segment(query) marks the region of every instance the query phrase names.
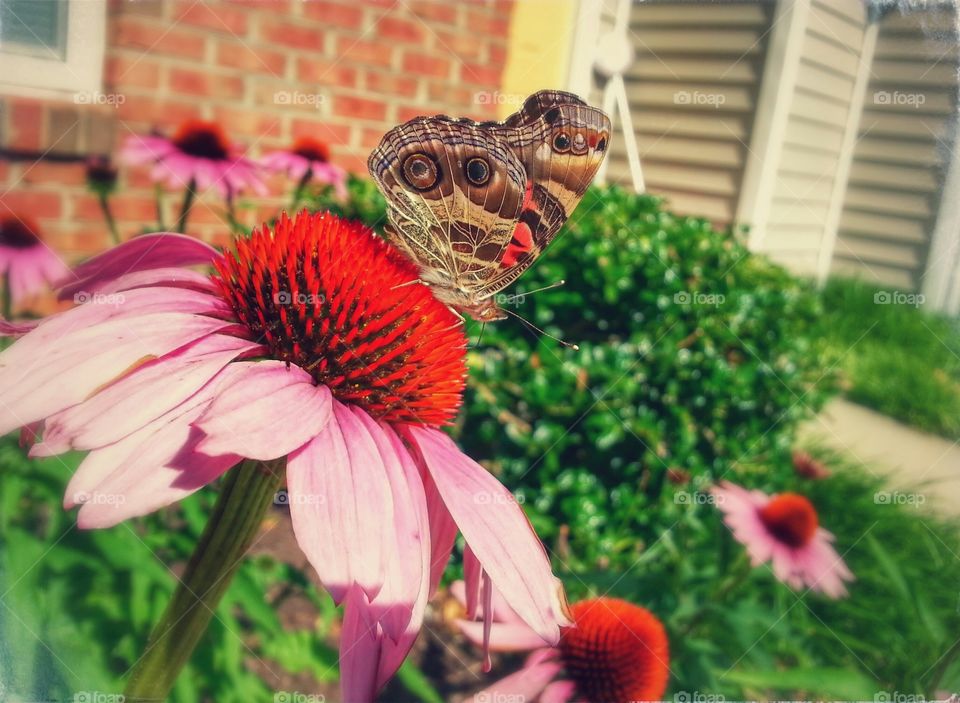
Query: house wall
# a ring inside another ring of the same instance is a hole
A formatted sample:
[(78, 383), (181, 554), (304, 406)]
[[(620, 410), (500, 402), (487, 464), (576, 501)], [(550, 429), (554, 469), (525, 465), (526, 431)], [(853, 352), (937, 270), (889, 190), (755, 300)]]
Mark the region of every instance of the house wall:
[[(168, 132), (185, 118), (200, 117), (217, 120), (252, 157), (287, 145), (297, 136), (307, 133), (329, 142), (335, 162), (364, 173), (367, 154), (389, 127), (418, 114), (446, 113), (484, 119), (495, 118), (498, 106), (480, 97), (498, 90), (506, 59), (512, 0), (479, 0), (461, 3), (422, 0), (388, 3), (377, 0), (212, 0), (208, 2), (143, 0), (109, 1), (103, 94), (123, 97), (112, 105), (77, 104), (75, 94), (36, 98), (0, 94), (0, 194), (0, 214), (12, 212), (35, 218), (52, 246), (71, 259), (103, 249), (109, 240), (95, 199), (84, 190), (82, 158), (95, 153), (110, 153), (123, 138), (157, 129)], [(153, 189), (144, 170), (123, 169), (115, 210), (124, 237), (155, 227)], [(192, 211), (190, 231), (212, 241), (222, 241), (226, 235), (221, 204), (209, 194)], [(245, 214), (248, 222), (271, 215), (287, 194)], [(273, 191), (289, 193), (290, 186), (282, 180), (273, 183)], [(179, 204), (167, 198), (167, 223)]]
[(870, 81), (860, 124), (832, 268), (833, 272), (858, 276), (870, 281), (910, 290), (921, 290), (928, 263), (930, 240), (940, 209), (946, 167), (954, 144), (952, 125), (957, 109), (958, 46), (956, 36), (956, 12), (943, 5), (904, 16), (894, 11), (881, 19)]
[[(648, 192), (667, 197), (670, 207), (676, 212), (707, 217), (721, 227), (734, 222), (743, 171), (747, 157), (773, 13), (772, 2), (712, 3), (650, 2), (631, 7), (630, 32), (637, 58), (624, 76)], [(613, 137), (607, 180), (630, 184), (630, 175), (622, 138)]]

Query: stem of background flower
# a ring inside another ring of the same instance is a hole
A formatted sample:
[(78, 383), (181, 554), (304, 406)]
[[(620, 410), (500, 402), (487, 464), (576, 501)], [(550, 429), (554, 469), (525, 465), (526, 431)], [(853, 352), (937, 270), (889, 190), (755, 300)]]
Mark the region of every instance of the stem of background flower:
[(259, 530), (264, 514), (273, 501), (284, 474), (284, 461), (263, 462), (248, 460), (228, 473), (216, 505), (175, 592), (165, 611), (151, 633), (144, 653), (132, 668), (124, 694), (127, 701), (166, 701), (180, 671), (190, 658), (198, 642), (205, 631), (244, 556)]
[(753, 569), (747, 554), (743, 550), (731, 568), (729, 577), (719, 585), (714, 593), (703, 606), (692, 615), (680, 632), (680, 637), (686, 637), (697, 627), (711, 609), (722, 603), (731, 592), (745, 581)]
[(13, 312), (12, 289), (10, 281), (9, 273), (0, 276), (2, 279), (2, 287), (0, 287), (0, 296), (2, 296), (2, 317), (6, 320), (11, 320)]
[(304, 175), (302, 176), (295, 189), (290, 207), (290, 215), (293, 216), (296, 212), (303, 195), (304, 190), (311, 179), (313, 174), (312, 169), (308, 169)]
[(944, 654), (937, 663), (935, 671), (931, 677), (929, 687), (928, 685), (929, 700), (937, 700), (940, 695), (941, 681), (952, 663), (960, 654), (960, 640), (957, 640)]
[(156, 211), (158, 227), (158, 231), (166, 231), (166, 226), (164, 222), (163, 203), (163, 194), (162, 185), (158, 183), (154, 186), (155, 195)]
[(116, 245), (120, 244), (120, 237), (117, 228), (116, 223), (109, 204), (109, 196), (104, 192), (100, 192), (98, 197), (101, 209), (108, 226), (113, 244)]
[(191, 179), (187, 186), (177, 223), (176, 232), (181, 233), (185, 233), (188, 216), (196, 194), (196, 183), (195, 179)]

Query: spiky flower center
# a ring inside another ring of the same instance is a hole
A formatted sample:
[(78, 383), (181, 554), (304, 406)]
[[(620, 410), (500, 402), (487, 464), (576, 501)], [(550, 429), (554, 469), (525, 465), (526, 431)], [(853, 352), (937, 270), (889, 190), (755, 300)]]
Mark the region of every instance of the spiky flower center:
[(330, 154), (328, 145), (320, 140), (310, 137), (300, 137), (294, 143), (292, 150), (294, 154), (301, 156), (311, 161), (324, 162), (328, 162)]
[(221, 127), (213, 122), (201, 120), (188, 120), (179, 126), (171, 141), (181, 151), (192, 156), (214, 160), (224, 160), (228, 158), (230, 153), (230, 145)]
[(818, 517), (815, 509), (810, 501), (802, 495), (787, 492), (778, 495), (771, 499), (760, 511), (760, 518), (768, 530), (780, 541), (795, 548), (804, 546), (810, 542), (816, 532), (818, 525)]
[(669, 645), (663, 626), (655, 616), (645, 609), (622, 600), (609, 598), (600, 598), (578, 602), (572, 606), (571, 611), (575, 625), (563, 631), (560, 645), (565, 671), (577, 688), (577, 699), (595, 703), (661, 700), (669, 679)]
[(5, 246), (10, 248), (23, 249), (29, 248), (40, 243), (40, 239), (36, 225), (30, 220), (14, 216), (9, 216), (0, 219), (0, 246)]
[(217, 285), (239, 319), (270, 351), (270, 357), (301, 366), (343, 402), (358, 405), (375, 417), (393, 421), (441, 425), (452, 420), (461, 402), (465, 381), (465, 336), (457, 318), (418, 281), (415, 268), (359, 222), (343, 221), (328, 213), (308, 214), (305, 210), (292, 220), (283, 214), (271, 231), (266, 225), (254, 231), (250, 238), (237, 241), (236, 253), (228, 253), (218, 265)]

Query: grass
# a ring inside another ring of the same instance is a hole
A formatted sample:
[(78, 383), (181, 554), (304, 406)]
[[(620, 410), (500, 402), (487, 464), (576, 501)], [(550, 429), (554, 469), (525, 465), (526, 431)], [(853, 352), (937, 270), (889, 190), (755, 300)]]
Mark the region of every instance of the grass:
[(849, 398), (919, 429), (954, 439), (960, 438), (960, 322), (931, 314), (911, 303), (910, 299), (859, 281), (833, 278), (823, 290), (825, 312), (820, 331), (840, 357)]

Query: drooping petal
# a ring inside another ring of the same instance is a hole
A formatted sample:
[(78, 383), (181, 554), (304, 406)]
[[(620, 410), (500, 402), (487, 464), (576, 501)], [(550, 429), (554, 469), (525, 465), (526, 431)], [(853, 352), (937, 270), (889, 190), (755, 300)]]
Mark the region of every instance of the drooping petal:
[[(527, 651), (543, 646), (544, 642), (540, 636), (524, 623), (494, 623), (490, 625), (489, 644), (489, 649), (493, 651)], [(480, 647), (484, 645), (484, 623), (476, 621), (458, 620), (457, 625), (460, 630), (471, 642)]]
[(0, 337), (20, 337), (26, 334), (35, 328), (39, 324), (39, 320), (10, 321), (0, 318)]
[(237, 373), (233, 384), (218, 395), (195, 424), (206, 436), (199, 444), (199, 449), (212, 455), (233, 453), (254, 459), (269, 460), (284, 456), (306, 444), (321, 431), (330, 419), (332, 395), (327, 387), (314, 384), (312, 377), (304, 370), (281, 361), (238, 362), (235, 366)]
[(476, 618), (480, 609), (481, 596), (480, 597), (483, 568), (468, 544), (464, 549), (463, 560), (464, 582), (464, 591), (467, 613), (467, 617), (472, 620)]
[(554, 681), (547, 685), (538, 699), (538, 703), (568, 703), (574, 696), (576, 692), (576, 688), (574, 682), (569, 680)]
[(340, 681), (341, 699), (346, 703), (372, 703), (378, 690), (377, 673), (380, 664), (381, 646), (384, 636), (379, 623), (368, 619), (369, 607), (366, 594), (357, 586), (352, 586), (346, 596), (343, 622), (340, 640)]
[(561, 671), (562, 665), (556, 661), (544, 661), (533, 664), (529, 664), (519, 671), (500, 680), (483, 690), (466, 699), (475, 703), (485, 703), (489, 701), (511, 700), (526, 701), (536, 701), (546, 687)]
[(447, 435), (435, 429), (409, 426), (408, 434), (420, 449), (427, 467), (443, 500), (468, 544), (507, 602), (547, 643), (554, 644), (559, 640), (559, 626), (568, 624), (559, 601), (558, 587), (546, 554), (519, 505), (503, 485), (478, 464), (461, 452)]
[(112, 279), (105, 279), (89, 285), (83, 291), (88, 295), (99, 294), (103, 295), (148, 287), (163, 287), (184, 288), (211, 293), (216, 292), (216, 285), (212, 280), (209, 275), (186, 268), (180, 267), (165, 267), (159, 268), (135, 271)]
[(87, 400), (49, 418), (43, 442), (35, 447), (34, 456), (56, 455), (71, 449), (93, 449), (118, 441), (179, 405), (205, 385), (228, 363), (238, 356), (257, 348), (257, 343), (235, 337), (214, 334), (140, 367)]
[(140, 363), (163, 355), (228, 326), (227, 322), (197, 315), (173, 313), (148, 315), (112, 321), (65, 335), (54, 347), (45, 349), (31, 345), (38, 357), (24, 364), (9, 363), (8, 354), (35, 334), (44, 330), (42, 325), (0, 355), (0, 434), (45, 418), (86, 399), (95, 391)]
[(382, 460), (368, 432), (344, 405), (333, 399), (333, 414), (323, 430), (313, 440), (288, 455), (287, 480), (292, 523), (297, 541), (326, 588), (337, 603), (343, 602), (351, 585), (359, 584), (369, 598), (375, 597), (383, 583), (385, 570), (383, 557), (382, 526), (377, 518), (391, 512), (391, 499)]
[(77, 266), (69, 278), (61, 283), (60, 299), (70, 299), (82, 291), (91, 291), (111, 280), (130, 273), (143, 270), (209, 264), (222, 256), (216, 249), (192, 237), (170, 232), (162, 232), (142, 235), (127, 241)]

